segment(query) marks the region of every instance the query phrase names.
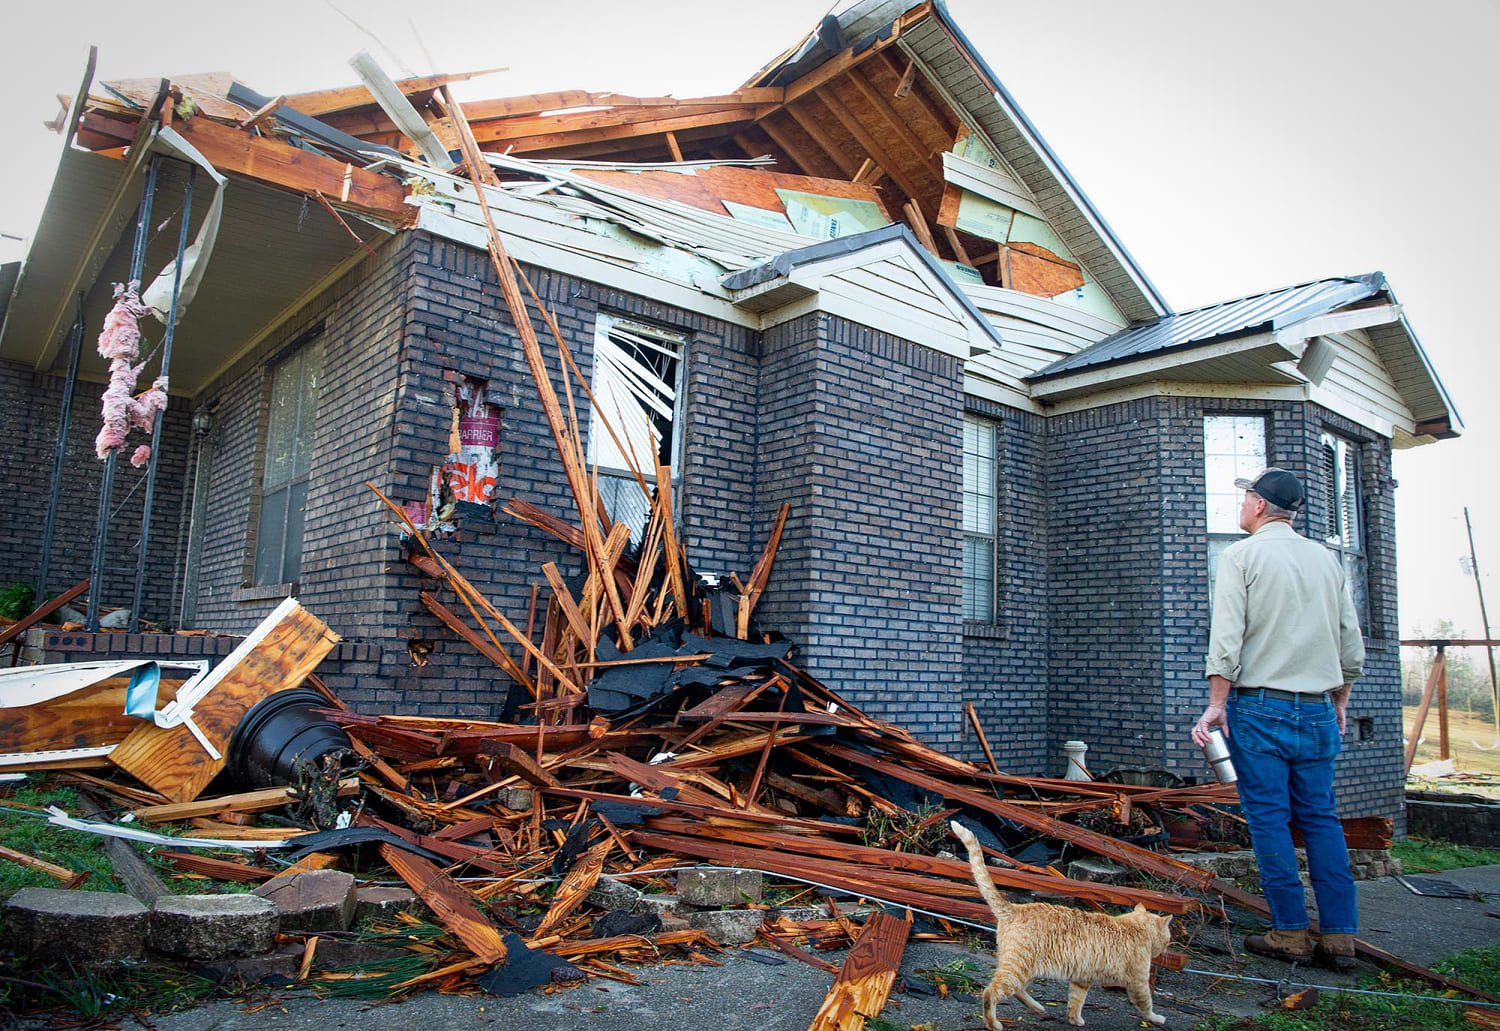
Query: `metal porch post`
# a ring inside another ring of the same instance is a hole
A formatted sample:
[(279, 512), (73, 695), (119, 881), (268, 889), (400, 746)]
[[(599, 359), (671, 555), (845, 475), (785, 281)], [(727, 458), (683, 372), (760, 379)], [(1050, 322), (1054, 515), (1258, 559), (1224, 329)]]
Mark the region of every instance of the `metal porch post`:
[[(168, 414), (164, 408), (153, 422), (151, 452), (147, 467), (144, 499), (138, 550), (135, 586), (128, 631), (132, 633), (139, 631), (140, 615), (150, 536), (150, 524), (154, 502), (154, 483), (158, 465), (162, 427)], [(173, 291), (164, 336), (162, 361), (159, 376), (165, 380), (169, 374), (174, 331), (178, 316), (178, 302), (194, 185), (197, 167), (189, 169), (189, 175), (184, 190), (180, 229), (174, 266)]]
[[(118, 459), (118, 448), (110, 450), (106, 457), (101, 485), (85, 625), (85, 629), (91, 632), (99, 629), (99, 603), (104, 584), (105, 564), (114, 475)], [(145, 185), (139, 211), (128, 281), (139, 281), (143, 270), (146, 248), (150, 233), (150, 214), (155, 192), (159, 158), (153, 156), (148, 166)]]

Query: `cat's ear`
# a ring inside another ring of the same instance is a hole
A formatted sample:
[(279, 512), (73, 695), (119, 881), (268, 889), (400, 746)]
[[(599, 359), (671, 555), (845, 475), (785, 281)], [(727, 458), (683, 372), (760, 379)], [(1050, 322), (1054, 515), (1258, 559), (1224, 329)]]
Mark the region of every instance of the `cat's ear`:
[(1132, 911), (1133, 914), (1146, 913), (1146, 908), (1143, 903), (1137, 903), (1134, 907)]
[(1171, 914), (1167, 914), (1159, 917), (1161, 927), (1164, 931), (1169, 929), (1173, 918)]

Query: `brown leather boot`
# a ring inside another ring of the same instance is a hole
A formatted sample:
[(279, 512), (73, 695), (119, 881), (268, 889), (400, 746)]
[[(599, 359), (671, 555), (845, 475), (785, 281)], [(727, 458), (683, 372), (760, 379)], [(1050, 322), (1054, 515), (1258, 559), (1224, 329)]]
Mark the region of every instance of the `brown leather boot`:
[(1321, 935), (1314, 949), (1313, 961), (1319, 965), (1332, 970), (1341, 971), (1348, 969), (1352, 965), (1355, 955), (1354, 935), (1346, 933), (1329, 933)]
[(1314, 952), (1313, 943), (1306, 928), (1292, 930), (1272, 929), (1261, 935), (1250, 935), (1245, 938), (1244, 945), (1247, 950), (1258, 955), (1291, 963), (1307, 963), (1312, 959)]

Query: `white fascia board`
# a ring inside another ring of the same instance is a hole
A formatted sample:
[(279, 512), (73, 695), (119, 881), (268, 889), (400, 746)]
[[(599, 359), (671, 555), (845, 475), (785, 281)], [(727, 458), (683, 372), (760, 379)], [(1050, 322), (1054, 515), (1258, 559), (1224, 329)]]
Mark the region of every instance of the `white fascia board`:
[(1402, 307), (1398, 304), (1389, 304), (1316, 316), (1276, 330), (1273, 336), (1277, 343), (1300, 352), (1305, 342), (1313, 338), (1389, 324), (1399, 321), (1402, 316)]
[(1190, 397), (1263, 401), (1308, 401), (1307, 387), (1303, 385), (1244, 385), (1199, 383), (1168, 380), (1151, 380), (1114, 389), (1067, 399), (1046, 406), (1043, 413), (1049, 416), (1092, 409), (1153, 396)]
[(1044, 399), (1052, 395), (1105, 386), (1116, 380), (1166, 374), (1183, 366), (1264, 349), (1270, 350), (1275, 357), (1267, 362), (1268, 367), (1276, 360), (1296, 360), (1300, 354), (1287, 348), (1268, 333), (1261, 333), (1208, 345), (1192, 347), (1134, 361), (1117, 361), (1095, 368), (1085, 368), (1076, 372), (1032, 384), (1032, 396)]
[(1034, 414), (1048, 414), (1038, 403), (1022, 391), (1008, 385), (966, 370), (964, 381), (964, 395), (1004, 405), (1022, 411)]
[[(704, 289), (663, 279), (600, 255), (588, 254), (555, 242), (530, 239), (501, 225), (502, 219), (496, 217), (497, 228), (509, 254), (518, 261), (559, 272), (737, 325), (755, 329), (761, 328), (761, 321), (755, 313), (738, 308), (726, 299), (710, 295)], [(417, 228), (481, 251), (487, 250), (489, 243), (488, 229), (430, 205), (424, 205), (420, 210)], [(591, 250), (603, 250), (602, 244), (611, 243), (607, 238), (586, 234)], [(720, 291), (715, 276), (705, 276), (706, 284)]]

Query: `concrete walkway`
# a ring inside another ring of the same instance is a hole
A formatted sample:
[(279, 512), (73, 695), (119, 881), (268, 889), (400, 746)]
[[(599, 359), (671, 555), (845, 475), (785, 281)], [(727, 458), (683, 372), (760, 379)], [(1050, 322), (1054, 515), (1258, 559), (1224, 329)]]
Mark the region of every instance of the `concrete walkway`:
[[(545, 995), (535, 991), (509, 1000), (485, 995), (464, 998), (426, 993), (393, 1005), (318, 999), (299, 993), (285, 993), (276, 1004), (253, 1013), (235, 1003), (217, 1003), (179, 1014), (153, 1018), (150, 1024), (124, 1023), (132, 1031), (391, 1031), (454, 1028), (546, 1028), (550, 1031), (803, 1031), (826, 994), (831, 976), (796, 961), (757, 951), (760, 963), (742, 950), (728, 950), (722, 967), (672, 964), (639, 968), (640, 987), (595, 979), (579, 988)], [(1433, 874), (1489, 898), (1450, 899), (1417, 895), (1393, 877), (1360, 883), (1361, 938), (1421, 966), (1472, 945), (1500, 945), (1500, 919), (1485, 914), (1500, 911), (1500, 865)], [(1348, 975), (1290, 966), (1245, 955), (1238, 940), (1250, 928), (1229, 929), (1207, 924), (1185, 948), (1193, 955), (1188, 971), (1160, 973), (1155, 1007), (1168, 1018), (1168, 1027), (1189, 1028), (1212, 1014), (1253, 1015), (1300, 984), (1351, 986), (1373, 969), (1360, 963)], [(893, 993), (882, 1017), (900, 1028), (926, 1024), (934, 1031), (982, 1029), (978, 997), (956, 993), (947, 998), (910, 991)], [(915, 972), (957, 963), (971, 963), (983, 980), (993, 972), (993, 955), (951, 944), (915, 943), (908, 947), (901, 972), (908, 983), (926, 984)], [(1143, 1025), (1120, 991), (1092, 990), (1084, 1019), (1094, 1031), (1134, 1031)], [(1065, 985), (1039, 981), (1031, 993), (1057, 1012), (1045, 1022), (1015, 1002), (1003, 1007), (1000, 1015), (1018, 1027), (1064, 1027)], [(1268, 984), (1211, 975), (1228, 974), (1283, 982)], [(837, 965), (842, 953), (824, 954)]]

